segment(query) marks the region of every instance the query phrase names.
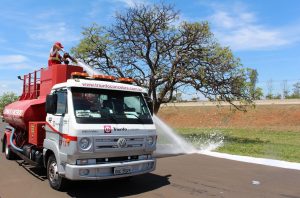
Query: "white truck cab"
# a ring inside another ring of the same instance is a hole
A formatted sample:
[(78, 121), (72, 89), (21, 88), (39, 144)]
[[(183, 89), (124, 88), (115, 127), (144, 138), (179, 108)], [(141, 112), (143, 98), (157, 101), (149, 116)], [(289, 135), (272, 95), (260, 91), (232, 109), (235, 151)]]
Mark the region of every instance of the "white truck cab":
[(56, 84), (52, 89), (46, 100), (46, 110), (47, 114), (45, 128), (46, 134), (43, 145), (43, 159), (47, 172), (50, 184), (55, 189), (60, 189), (64, 186), (65, 179), (76, 180), (96, 180), (125, 177), (151, 172), (155, 169), (156, 161), (152, 155), (156, 148), (157, 135), (155, 126), (152, 118), (152, 114), (145, 98), (146, 92), (144, 88), (129, 84), (91, 79), (84, 79), (77, 78), (73, 79), (69, 79), (64, 83)]

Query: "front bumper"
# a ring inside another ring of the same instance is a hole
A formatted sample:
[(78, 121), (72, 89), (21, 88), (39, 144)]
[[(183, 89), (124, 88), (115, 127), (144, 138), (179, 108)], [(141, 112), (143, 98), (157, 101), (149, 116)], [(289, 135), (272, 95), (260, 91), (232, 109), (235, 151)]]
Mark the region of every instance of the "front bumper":
[[(118, 178), (132, 176), (147, 173), (152, 171), (155, 170), (156, 163), (156, 159), (149, 159), (147, 160), (143, 160), (128, 162), (109, 163), (105, 164), (87, 165), (76, 165), (66, 164), (65, 169), (65, 176), (67, 179), (74, 180), (98, 180), (114, 178)], [(117, 167), (129, 167), (131, 168), (131, 172), (126, 174), (115, 175), (113, 169)], [(83, 172), (87, 173), (88, 171), (88, 174), (82, 174)]]

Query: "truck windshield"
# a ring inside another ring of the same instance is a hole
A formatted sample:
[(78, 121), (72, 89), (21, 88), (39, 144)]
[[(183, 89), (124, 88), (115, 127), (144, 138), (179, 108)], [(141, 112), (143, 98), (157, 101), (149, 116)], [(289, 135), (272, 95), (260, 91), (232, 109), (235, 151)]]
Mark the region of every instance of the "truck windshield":
[(153, 124), (152, 118), (148, 108), (141, 93), (130, 92), (113, 90), (106, 90), (79, 88), (72, 88), (72, 93), (74, 113), (76, 118), (77, 123), (102, 124), (109, 124), (113, 123), (124, 124)]

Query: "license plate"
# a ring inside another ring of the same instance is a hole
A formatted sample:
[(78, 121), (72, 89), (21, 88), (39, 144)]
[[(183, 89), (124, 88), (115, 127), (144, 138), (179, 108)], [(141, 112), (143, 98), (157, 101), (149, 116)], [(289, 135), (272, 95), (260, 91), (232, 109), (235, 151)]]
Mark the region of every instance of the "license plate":
[(115, 175), (130, 174), (132, 170), (132, 168), (128, 166), (124, 167), (118, 167), (114, 168), (114, 173)]

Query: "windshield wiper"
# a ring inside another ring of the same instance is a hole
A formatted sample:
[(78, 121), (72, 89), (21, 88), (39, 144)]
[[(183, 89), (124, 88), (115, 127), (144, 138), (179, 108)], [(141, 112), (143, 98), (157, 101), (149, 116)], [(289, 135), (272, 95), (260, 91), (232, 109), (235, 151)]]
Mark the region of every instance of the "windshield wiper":
[(126, 112), (123, 113), (126, 115), (132, 115), (136, 117), (141, 124), (145, 124), (143, 120), (138, 116), (134, 113)]

